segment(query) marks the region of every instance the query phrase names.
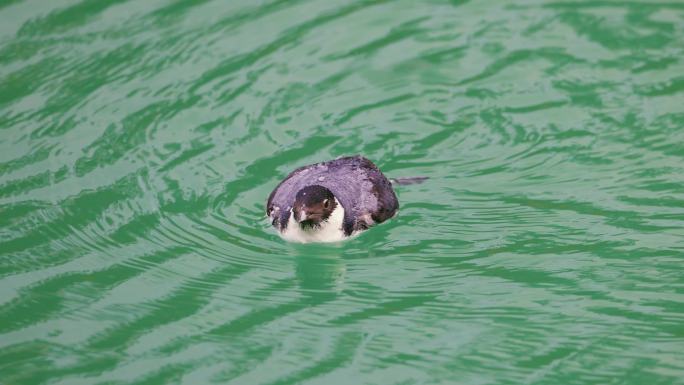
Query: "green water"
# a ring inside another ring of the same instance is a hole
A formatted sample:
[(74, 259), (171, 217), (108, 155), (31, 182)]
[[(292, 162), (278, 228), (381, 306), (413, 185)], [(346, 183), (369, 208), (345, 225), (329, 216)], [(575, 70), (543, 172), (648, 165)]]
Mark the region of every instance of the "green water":
[[(684, 384), (684, 1), (408, 1), (360, 2), (341, 1), (7, 0), (0, 2), (0, 384), (588, 384)], [(389, 177), (429, 176), (427, 183), (398, 188), (401, 210), (395, 219), (341, 245), (291, 245), (280, 240), (263, 217), (266, 196), (289, 171), (302, 165), (358, 152), (372, 159)]]

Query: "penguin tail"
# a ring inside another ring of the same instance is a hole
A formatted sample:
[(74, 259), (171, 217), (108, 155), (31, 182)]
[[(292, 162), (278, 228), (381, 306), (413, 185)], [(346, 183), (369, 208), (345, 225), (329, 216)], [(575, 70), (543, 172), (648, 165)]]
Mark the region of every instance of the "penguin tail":
[(412, 177), (394, 178), (390, 178), (390, 182), (394, 185), (406, 185), (419, 184), (430, 178), (422, 176), (417, 176), (419, 177)]

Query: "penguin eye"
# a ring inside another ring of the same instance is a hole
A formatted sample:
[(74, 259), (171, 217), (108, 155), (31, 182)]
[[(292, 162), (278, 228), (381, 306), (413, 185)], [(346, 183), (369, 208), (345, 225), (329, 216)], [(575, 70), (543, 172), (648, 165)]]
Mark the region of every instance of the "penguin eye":
[(324, 208), (328, 209), (330, 207), (330, 203), (329, 199), (325, 199), (323, 202), (324, 206)]

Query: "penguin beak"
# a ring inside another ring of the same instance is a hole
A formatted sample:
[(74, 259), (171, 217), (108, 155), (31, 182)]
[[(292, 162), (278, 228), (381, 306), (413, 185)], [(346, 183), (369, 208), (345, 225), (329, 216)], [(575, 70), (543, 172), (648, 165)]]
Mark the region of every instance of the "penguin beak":
[(322, 214), (320, 213), (306, 213), (306, 217), (305, 215), (306, 220), (316, 222), (320, 222), (322, 219)]
[(316, 212), (310, 211), (304, 209), (300, 211), (299, 220), (300, 223), (303, 222), (318, 223), (322, 221), (323, 217), (323, 213)]

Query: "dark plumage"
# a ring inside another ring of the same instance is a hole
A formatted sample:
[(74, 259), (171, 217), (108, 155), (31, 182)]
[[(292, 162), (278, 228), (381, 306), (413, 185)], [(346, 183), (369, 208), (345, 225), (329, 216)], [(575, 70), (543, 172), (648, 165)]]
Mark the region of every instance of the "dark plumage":
[(298, 168), (287, 176), (273, 191), (270, 195), (267, 202), (267, 214), (271, 219), (273, 225), (281, 231), (288, 226), (291, 211), (295, 203), (298, 193), (308, 186), (321, 186), (330, 191), (339, 202), (344, 210), (344, 217), (342, 227), (344, 234), (348, 236), (357, 231), (362, 231), (375, 224), (383, 222), (395, 215), (399, 207), (398, 201), (390, 182), (376, 166), (370, 160), (358, 155), (314, 164)]

